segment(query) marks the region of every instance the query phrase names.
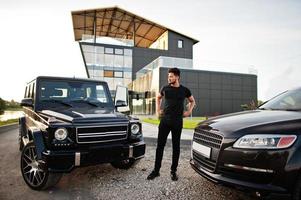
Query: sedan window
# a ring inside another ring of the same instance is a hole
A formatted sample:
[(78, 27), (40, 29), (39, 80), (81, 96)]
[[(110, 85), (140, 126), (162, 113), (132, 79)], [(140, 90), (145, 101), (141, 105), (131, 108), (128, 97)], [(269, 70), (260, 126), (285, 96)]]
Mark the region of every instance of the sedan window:
[(263, 105), (258, 108), (260, 109), (279, 110), (288, 110), (297, 111), (301, 110), (301, 89), (297, 89), (299, 90), (290, 90), (283, 93), (273, 98), (269, 101)]

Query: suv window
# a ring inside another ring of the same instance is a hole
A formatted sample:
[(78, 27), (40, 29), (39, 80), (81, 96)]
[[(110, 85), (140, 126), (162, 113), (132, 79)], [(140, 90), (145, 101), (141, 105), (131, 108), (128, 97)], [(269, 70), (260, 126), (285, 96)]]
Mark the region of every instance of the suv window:
[(31, 97), (34, 101), (35, 95), (35, 83), (36, 82), (32, 83), (32, 88)]
[(31, 97), (31, 84), (28, 85), (27, 98), (29, 98)]
[(26, 85), (24, 96), (24, 98), (28, 98), (27, 97), (28, 85), (27, 87)]
[(43, 80), (40, 82), (39, 93), (39, 101), (46, 101), (51, 100), (68, 102), (93, 101), (93, 103), (106, 104), (110, 103), (111, 105), (110, 97), (103, 83), (91, 82), (83, 82), (69, 81)]

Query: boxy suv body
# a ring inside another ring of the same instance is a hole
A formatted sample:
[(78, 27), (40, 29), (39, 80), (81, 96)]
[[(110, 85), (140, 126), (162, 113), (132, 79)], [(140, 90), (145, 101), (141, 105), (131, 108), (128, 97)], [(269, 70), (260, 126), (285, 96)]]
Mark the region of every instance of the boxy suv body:
[(25, 116), (19, 119), (19, 147), (22, 152), (21, 157), (21, 170), (24, 180), (29, 187), (36, 190), (42, 190), (54, 185), (59, 181), (63, 173), (69, 172), (76, 167), (91, 165), (102, 163), (111, 163), (114, 167), (125, 169), (129, 168), (138, 160), (144, 157), (145, 149), (142, 133), (140, 120), (116, 111), (118, 109), (127, 106), (127, 88), (119, 87), (116, 92), (115, 103), (113, 103), (107, 83), (88, 79), (63, 78), (49, 77), (38, 77), (26, 86), (25, 97), (21, 103), (24, 109)]

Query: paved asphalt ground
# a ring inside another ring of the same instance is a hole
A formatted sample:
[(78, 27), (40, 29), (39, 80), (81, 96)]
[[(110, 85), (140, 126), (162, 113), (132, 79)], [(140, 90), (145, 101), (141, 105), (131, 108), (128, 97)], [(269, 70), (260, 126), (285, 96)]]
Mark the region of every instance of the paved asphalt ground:
[[(147, 148), (145, 158), (132, 168), (128, 170), (123, 170), (115, 169), (109, 164), (104, 164), (95, 166), (79, 168), (74, 170), (70, 174), (65, 174), (56, 186), (45, 191), (34, 191), (28, 188), (23, 180), (20, 170), (20, 152), (18, 151), (17, 140), (18, 131), (16, 128), (0, 133), (0, 200), (13, 199), (37, 199), (41, 200), (48, 199), (136, 199), (210, 199), (223, 200), (254, 199), (247, 194), (230, 188), (213, 184), (200, 176), (192, 170), (189, 164), (190, 150), (190, 141), (181, 141), (181, 154), (178, 172), (179, 172), (179, 181), (175, 182), (171, 181), (169, 175), (169, 169), (171, 162), (171, 145), (169, 141), (167, 144), (161, 170), (161, 176), (153, 181), (147, 181), (146, 178), (153, 168), (156, 145), (156, 133), (157, 127), (152, 125), (144, 124), (144, 133), (146, 137)], [(184, 130), (184, 138), (188, 137), (193, 132)]]

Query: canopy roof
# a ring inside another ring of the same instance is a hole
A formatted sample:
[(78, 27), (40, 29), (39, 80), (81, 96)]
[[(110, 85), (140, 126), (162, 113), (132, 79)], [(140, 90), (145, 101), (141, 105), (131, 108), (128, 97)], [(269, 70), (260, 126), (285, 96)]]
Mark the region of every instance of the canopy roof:
[(161, 25), (122, 9), (118, 7), (111, 7), (109, 8), (93, 9), (77, 11), (73, 11), (72, 14), (73, 26), (75, 38), (76, 42), (82, 40), (82, 35), (94, 35), (95, 37), (102, 36), (117, 38), (130, 39), (134, 40), (134, 45), (138, 47), (148, 47), (160, 37), (165, 31), (170, 30), (186, 37), (192, 40), (195, 45), (198, 41), (192, 38), (179, 33)]

